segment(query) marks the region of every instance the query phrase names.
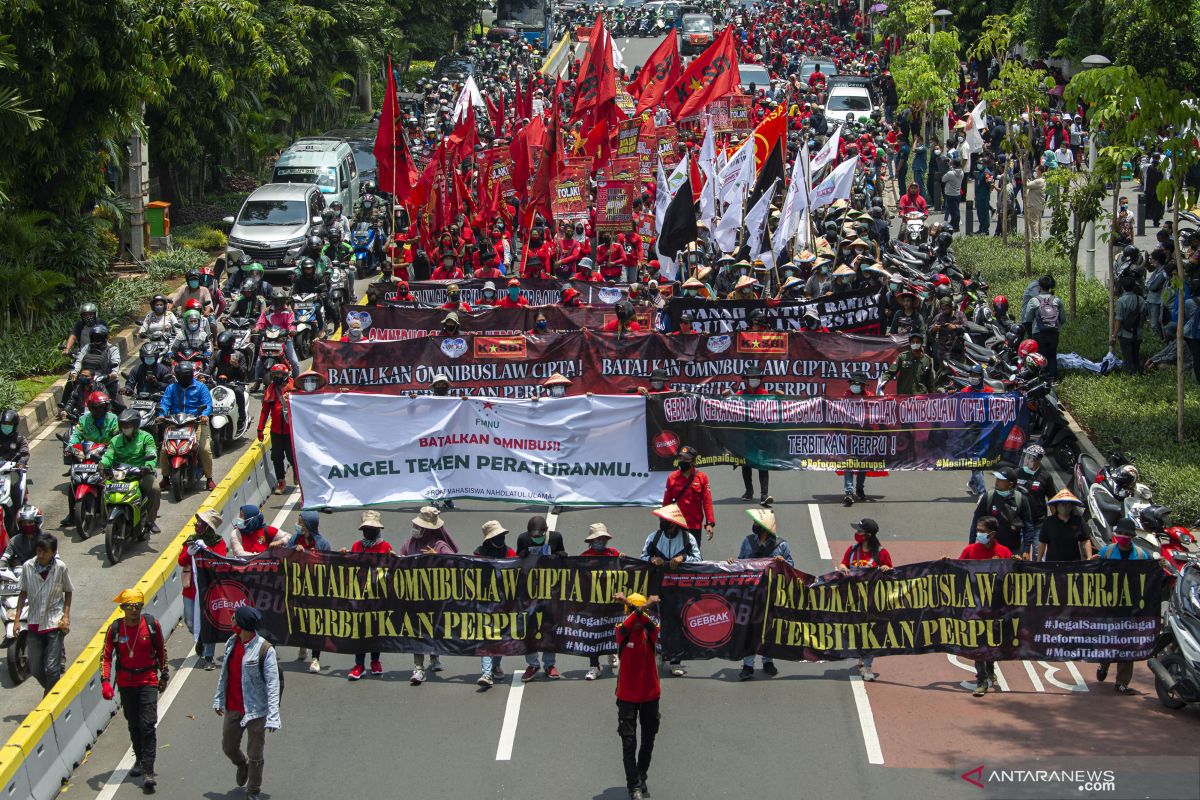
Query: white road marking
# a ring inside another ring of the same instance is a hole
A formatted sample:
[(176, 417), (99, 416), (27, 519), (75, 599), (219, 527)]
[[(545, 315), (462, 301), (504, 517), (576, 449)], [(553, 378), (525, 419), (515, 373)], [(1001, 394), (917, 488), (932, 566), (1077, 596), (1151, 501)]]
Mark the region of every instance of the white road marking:
[(884, 760), (878, 734), (868, 696), (864, 683), (860, 675), (851, 675), (850, 680), (853, 695), (868, 757), (869, 764), (884, 765)]
[(820, 557), (825, 560), (831, 560), (832, 558), (822, 519), (818, 504), (810, 503), (808, 507), (815, 537), (819, 552)]
[(287, 517), (299, 502), (301, 494), (299, 488), (296, 488), (287, 499), (271, 523), (273, 527), (278, 528), (285, 522)]
[[(514, 670), (509, 694), (506, 700), (505, 712), (499, 741), (496, 753), (496, 760), (503, 761), (511, 760), (512, 753), (519, 716), (525, 683), (521, 679), (521, 672)], [(555, 506), (550, 505), (545, 515), (549, 531), (555, 531), (558, 515), (554, 510)]]
[(1071, 691), (1077, 691), (1086, 692), (1090, 691), (1085, 680), (1072, 660), (1065, 663), (1067, 668), (1070, 673), (1076, 682), (1076, 686), (1071, 687)]
[[(192, 652), (185, 659), (178, 672), (169, 683), (167, 689), (159, 699), (158, 708), (159, 720), (165, 719), (168, 711), (198, 661), (198, 657)], [(131, 746), (96, 796), (96, 800), (111, 800), (125, 780), (135, 761), (135, 756)], [(116, 727), (116, 716), (109, 725)]]
[(56, 433), (59, 429), (59, 422), (56, 417), (52, 417), (45, 425), (42, 431), (30, 441), (29, 448), (31, 452), (40, 443)]
[(1037, 673), (1037, 671), (1029, 661), (1022, 661), (1026, 671), (1036, 692), (1045, 692), (1045, 687)]

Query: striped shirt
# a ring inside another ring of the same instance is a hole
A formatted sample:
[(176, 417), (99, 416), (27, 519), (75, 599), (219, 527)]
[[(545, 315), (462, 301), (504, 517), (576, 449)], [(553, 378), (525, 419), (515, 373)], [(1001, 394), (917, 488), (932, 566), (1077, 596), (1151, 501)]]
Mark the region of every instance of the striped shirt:
[(35, 556), (23, 564), (18, 586), (26, 595), (28, 611), (28, 624), (31, 630), (45, 631), (57, 629), (63, 617), (66, 593), (74, 593), (74, 588), (65, 563), (56, 555), (50, 564), (47, 576), (43, 579)]

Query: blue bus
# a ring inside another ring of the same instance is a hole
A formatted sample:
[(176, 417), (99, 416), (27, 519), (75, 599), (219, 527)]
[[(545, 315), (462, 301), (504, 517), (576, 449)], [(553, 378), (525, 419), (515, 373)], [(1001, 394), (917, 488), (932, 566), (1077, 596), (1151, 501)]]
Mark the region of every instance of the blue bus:
[(519, 36), (545, 52), (552, 45), (552, 14), (550, 0), (497, 0), (495, 26), (514, 29)]

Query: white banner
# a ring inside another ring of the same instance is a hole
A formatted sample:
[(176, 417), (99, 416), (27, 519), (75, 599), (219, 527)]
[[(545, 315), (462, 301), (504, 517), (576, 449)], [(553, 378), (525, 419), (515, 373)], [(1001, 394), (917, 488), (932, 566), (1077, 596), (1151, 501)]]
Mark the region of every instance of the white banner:
[(646, 446), (645, 401), (641, 396), (582, 396), (534, 401), (487, 398), (415, 397), (359, 393), (295, 394), (291, 395), (293, 446), (302, 488), (304, 508), (341, 508), (393, 504), (418, 504), (433, 500), (467, 498), (525, 503), (581, 505), (617, 504), (656, 505), (662, 498), (667, 472), (649, 472)]

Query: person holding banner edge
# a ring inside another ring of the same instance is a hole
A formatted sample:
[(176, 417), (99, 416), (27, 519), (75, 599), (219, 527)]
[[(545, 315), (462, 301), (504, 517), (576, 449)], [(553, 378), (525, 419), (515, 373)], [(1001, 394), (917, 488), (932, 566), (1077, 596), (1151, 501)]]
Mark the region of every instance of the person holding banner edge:
[[(1014, 556), (1010, 549), (996, 540), (999, 527), (996, 517), (982, 517), (976, 520), (974, 542), (966, 547), (959, 556), (959, 560), (984, 560), (1013, 558)], [(976, 697), (982, 697), (987, 693), (988, 689), (996, 685), (995, 660), (976, 660), (974, 663), (976, 675), (976, 686), (972, 694)]]
[[(641, 556), (642, 560), (648, 561), (657, 567), (664, 567), (674, 569), (684, 562), (697, 562), (701, 560), (698, 542), (691, 532), (686, 529), (687, 520), (677, 504), (668, 504), (652, 512), (659, 520), (659, 528), (647, 537)], [(670, 661), (672, 676), (679, 677), (687, 674), (680, 658)]]
[[(621, 557), (621, 552), (609, 546), (611, 537), (605, 524), (600, 522), (590, 524), (585, 542), (589, 546), (578, 556), (583, 557)], [(599, 656), (593, 653), (589, 658), (589, 667), (584, 680), (591, 681), (598, 679), (601, 673)], [(619, 666), (619, 658), (617, 654), (609, 655), (609, 668), (615, 672)]]
[[(519, 558), (546, 556), (562, 557), (567, 555), (561, 534), (549, 531), (548, 524), (544, 516), (536, 515), (528, 520), (526, 531), (518, 535), (516, 551)], [(537, 652), (526, 654), (525, 658), (527, 666), (522, 675), (522, 682), (529, 682), (535, 677), (540, 669), (544, 669), (547, 677), (553, 681), (562, 678), (556, 667), (556, 652), (547, 651), (541, 654), (541, 664)]]
[[(740, 396), (764, 396), (770, 393), (763, 384), (761, 370), (757, 367), (747, 367), (743, 374), (744, 383), (736, 394)], [(758, 469), (760, 496), (760, 504), (768, 508), (773, 503), (773, 499), (769, 494), (769, 471), (764, 469)], [(741, 468), (742, 479), (746, 490), (741, 497), (742, 500), (750, 500), (753, 496), (752, 468), (747, 464), (743, 464)]]
[[(752, 519), (752, 530), (741, 543), (737, 560), (770, 558), (775, 561), (794, 566), (793, 558), (786, 540), (778, 537), (775, 513), (770, 508), (746, 509), (747, 515)], [(753, 678), (755, 656), (752, 654), (744, 657), (738, 680), (745, 681)], [(778, 674), (778, 669), (770, 657), (762, 656), (762, 671), (772, 677)], [(728, 563), (734, 563), (735, 559), (730, 559)]]
[[(887, 550), (881, 546), (878, 537), (879, 527), (875, 519), (863, 518), (851, 525), (855, 532), (854, 537), (855, 544), (847, 549), (836, 569), (843, 574), (849, 574), (851, 569), (877, 569), (881, 571), (890, 571), (893, 566), (891, 557)], [(863, 680), (869, 682), (874, 681), (877, 677), (872, 669), (874, 658), (873, 654), (859, 658), (856, 666)]]
[[(483, 542), (474, 552), (474, 556), (498, 560), (516, 557), (516, 551), (506, 545), (505, 538), (508, 532), (497, 520), (488, 520), (482, 526)], [(484, 690), (491, 688), (496, 680), (501, 680), (506, 676), (501, 667), (501, 655), (481, 655), (481, 675), (476, 684)]]

